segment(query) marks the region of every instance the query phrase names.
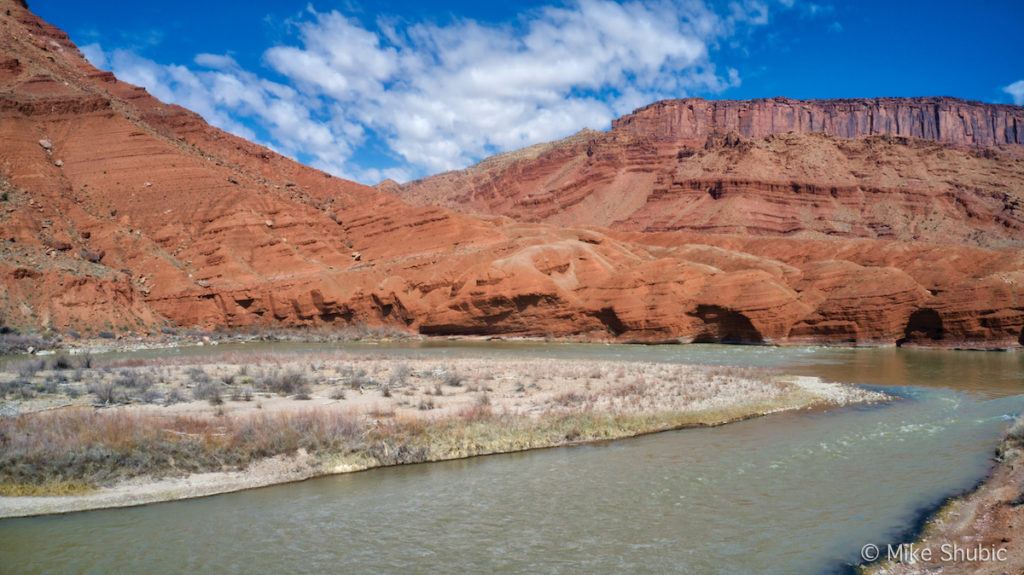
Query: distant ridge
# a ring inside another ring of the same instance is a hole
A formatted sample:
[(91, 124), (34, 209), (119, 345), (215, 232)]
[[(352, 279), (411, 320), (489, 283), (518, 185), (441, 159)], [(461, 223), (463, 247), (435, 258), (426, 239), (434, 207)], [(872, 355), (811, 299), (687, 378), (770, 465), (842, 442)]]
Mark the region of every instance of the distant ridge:
[(745, 137), (758, 138), (781, 133), (820, 133), (843, 138), (877, 135), (887, 135), (916, 138), (966, 146), (1024, 145), (1024, 107), (1010, 105), (982, 103), (947, 97), (801, 100), (781, 98), (746, 100), (706, 100), (697, 98), (660, 101), (641, 108), (613, 122), (613, 130), (638, 134), (661, 140), (703, 140), (711, 133), (736, 132)]

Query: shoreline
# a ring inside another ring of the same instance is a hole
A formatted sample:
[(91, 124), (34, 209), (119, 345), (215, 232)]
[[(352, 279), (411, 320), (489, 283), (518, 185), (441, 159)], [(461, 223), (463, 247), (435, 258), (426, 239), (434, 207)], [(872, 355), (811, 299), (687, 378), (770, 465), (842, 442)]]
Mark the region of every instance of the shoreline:
[[(467, 380), (457, 388), (445, 388), (441, 396), (427, 394), (439, 403), (426, 412), (414, 406), (425, 374), (435, 374), (439, 361), (426, 360), (411, 361), (410, 383), (385, 397), (374, 391), (349, 391), (346, 399), (332, 402), (323, 396), (327, 388), (313, 388), (312, 399), (303, 401), (267, 396), (251, 403), (233, 401), (215, 408), (200, 401), (166, 407), (135, 405), (88, 411), (89, 429), (106, 417), (136, 417), (140, 426), (158, 429), (170, 425), (169, 416), (220, 425), (218, 436), (249, 420), (273, 428), (281, 418), (342, 417), (364, 439), (313, 453), (301, 447), (252, 460), (237, 470), (201, 470), (182, 476), (173, 472), (145, 473), (103, 483), (90, 492), (74, 495), (0, 495), (0, 519), (139, 505), (206, 496), (388, 466), (442, 461), (610, 441), (673, 430), (716, 426), (777, 413), (889, 401), (895, 398), (851, 385), (825, 382), (817, 378), (716, 370), (694, 366), (672, 366), (611, 362), (588, 362), (585, 368), (564, 362), (502, 362), (445, 359), (446, 368), (458, 371)], [(34, 412), (22, 416), (45, 422), (45, 418), (88, 408), (81, 406), (46, 413)], [(482, 380), (480, 374), (499, 367), (505, 378)], [(378, 376), (378, 364), (364, 359), (362, 365), (370, 376)], [(484, 381), (488, 386), (469, 391)], [(346, 402), (350, 411), (340, 411)]]
[[(442, 336), (395, 331), (384, 334), (354, 335), (348, 330), (335, 331), (296, 329), (259, 334), (244, 332), (203, 332), (146, 337), (126, 336), (78, 338), (49, 341), (42, 347), (29, 346), (27, 350), (12, 351), (0, 356), (12, 359), (52, 355), (63, 352), (73, 355), (126, 353), (236, 344), (262, 343), (327, 344), (361, 344), (368, 345), (443, 342), (470, 343), (527, 343), (655, 346), (662, 345), (690, 345), (694, 343), (678, 338), (655, 340), (635, 340), (599, 339), (583, 336), (559, 336), (448, 335)], [(718, 345), (790, 348), (809, 347), (832, 349), (900, 349), (947, 351), (1024, 352), (1024, 346), (1018, 345), (968, 341), (934, 345), (900, 345), (888, 342), (862, 342), (856, 343), (801, 341), (794, 342), (722, 343)]]
[[(859, 564), (854, 572), (866, 575), (923, 575), (940, 572), (946, 575), (999, 575), (1024, 571), (1024, 416), (1019, 416), (995, 451), (993, 464), (986, 475), (971, 488), (948, 498), (926, 511), (913, 527), (889, 545), (898, 550), (915, 551), (914, 561), (888, 558), (888, 550), (882, 546), (880, 560)], [(994, 554), (988, 558), (981, 554), (986, 552)]]

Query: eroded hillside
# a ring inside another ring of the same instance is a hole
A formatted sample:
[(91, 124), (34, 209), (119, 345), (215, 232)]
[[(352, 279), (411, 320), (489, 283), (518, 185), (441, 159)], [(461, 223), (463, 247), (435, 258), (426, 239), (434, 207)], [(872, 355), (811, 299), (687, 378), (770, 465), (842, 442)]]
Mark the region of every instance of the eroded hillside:
[[(410, 183), (398, 191), (414, 203), (442, 205), (473, 212), (508, 215), (519, 220), (574, 225), (595, 225), (630, 231), (693, 231), (815, 238), (872, 238), (997, 247), (1024, 247), (1024, 147), (1016, 144), (1024, 127), (1024, 108), (976, 104), (946, 99), (821, 102), (776, 101), (728, 102), (688, 123), (682, 110), (712, 105), (702, 100), (685, 100), (650, 106), (615, 122), (610, 133), (586, 132), (527, 154), (508, 154), (459, 172), (451, 172)], [(787, 131), (794, 116), (816, 118), (814, 127), (795, 125), (801, 131)], [(980, 128), (999, 124), (998, 138)], [(874, 112), (878, 116), (858, 116), (849, 110)], [(857, 132), (857, 125), (876, 127)], [(924, 134), (918, 138), (898, 134)]]
[[(198, 115), (163, 102), (89, 65), (63, 32), (41, 21), (13, 0), (0, 1), (0, 279), (4, 288), (0, 304), (3, 325), (31, 328), (152, 331), (163, 325), (199, 326), (387, 324), (426, 334), (569, 336), (627, 341), (684, 341), (888, 343), (905, 340), (932, 345), (1016, 346), (1024, 335), (1024, 262), (1020, 251), (1019, 158), (1014, 150), (979, 151), (886, 140), (840, 141), (817, 135), (712, 138), (706, 147), (631, 135), (594, 133), (483, 163), (500, 168), (484, 174), (487, 186), (466, 186), (475, 209), (497, 215), (467, 215), (434, 205), (413, 206), (393, 195), (324, 174), (207, 125)], [(864, 187), (869, 180), (880, 189), (918, 188), (912, 174), (922, 170), (931, 178), (939, 169), (948, 170), (947, 188), (928, 188), (884, 206)], [(797, 163), (847, 178), (818, 188), (786, 177)], [(832, 166), (838, 156), (876, 158), (886, 169)], [(463, 194), (452, 185), (439, 193), (416, 195), (420, 204), (447, 203)], [(477, 181), (472, 170), (437, 180)], [(780, 176), (766, 196), (767, 172)]]

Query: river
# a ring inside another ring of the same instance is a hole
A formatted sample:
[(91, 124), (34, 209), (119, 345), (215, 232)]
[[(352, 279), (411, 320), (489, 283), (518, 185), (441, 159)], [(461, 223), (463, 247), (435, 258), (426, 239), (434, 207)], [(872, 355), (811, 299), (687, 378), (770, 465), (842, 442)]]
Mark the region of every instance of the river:
[(49, 517), (0, 521), (0, 571), (12, 573), (821, 573), (841, 572), (858, 561), (862, 545), (894, 543), (944, 498), (971, 487), (984, 476), (1001, 433), (1024, 405), (1024, 354), (883, 349), (780, 348), (727, 346), (633, 346), (483, 343), (476, 344), (433, 343), (374, 346), (349, 345), (261, 344), (139, 352), (135, 355), (278, 351), (300, 353), (337, 347), (392, 356), (443, 355), (592, 358), (755, 366), (879, 387), (903, 398), (888, 405), (774, 415), (716, 428), (677, 431), (609, 443), (383, 469), (189, 501)]

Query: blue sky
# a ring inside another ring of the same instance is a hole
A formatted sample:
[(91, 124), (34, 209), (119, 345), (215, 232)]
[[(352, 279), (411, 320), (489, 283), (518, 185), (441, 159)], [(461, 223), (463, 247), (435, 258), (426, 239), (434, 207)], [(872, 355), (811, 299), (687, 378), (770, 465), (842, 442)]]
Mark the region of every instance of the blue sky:
[(1024, 104), (1024, 58), (1020, 58), (1024, 2), (761, 0), (590, 0), (494, 3), (483, 2), (341, 1), (156, 2), (35, 0), (29, 6), (44, 18), (66, 30), (94, 64), (146, 88), (162, 99), (190, 107), (212, 123), (316, 167), (371, 184), (385, 177), (404, 180), (466, 165), (494, 153), (568, 135), (583, 128), (606, 129), (611, 119), (659, 98), (692, 96), (735, 99), (778, 96), (813, 98), (944, 95), (991, 102)]

